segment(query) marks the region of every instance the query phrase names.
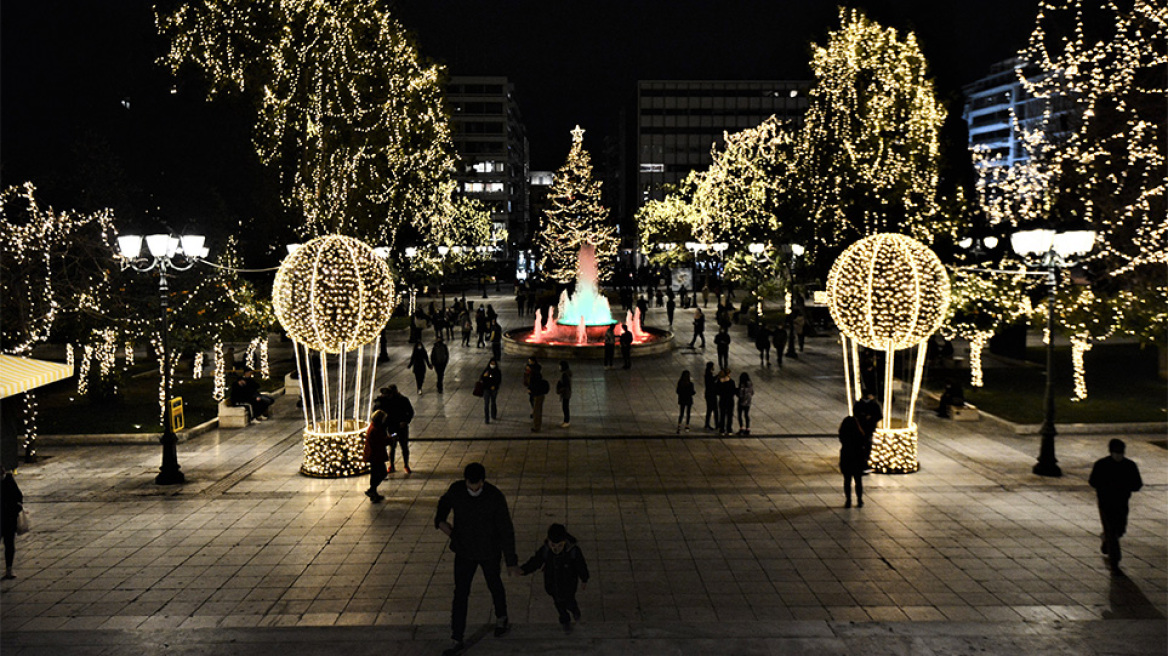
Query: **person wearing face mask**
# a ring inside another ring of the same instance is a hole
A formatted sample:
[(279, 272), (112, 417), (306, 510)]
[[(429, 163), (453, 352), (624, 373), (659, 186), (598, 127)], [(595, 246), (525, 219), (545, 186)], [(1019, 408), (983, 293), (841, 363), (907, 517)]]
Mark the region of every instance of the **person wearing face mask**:
[(497, 406), (496, 401), (499, 388), (501, 381), (501, 374), (496, 360), (492, 358), (481, 375), (484, 405), (485, 423), (489, 424), (492, 419), (497, 419)]
[[(444, 652), (445, 656), (460, 654), (466, 648), (463, 641), (466, 627), (469, 594), (475, 571), (480, 568), (492, 597), (496, 616), (495, 637), (501, 637), (510, 630), (505, 591), (501, 577), (500, 559), (504, 560), (512, 577), (520, 573), (515, 545), (514, 530), (505, 496), (497, 487), (485, 482), (485, 466), (476, 462), (465, 466), (464, 480), (453, 482), (439, 500), (434, 526), (450, 537), (450, 548), (455, 553), (454, 568), (455, 589), (452, 610), (452, 637), (454, 644)], [(453, 524), (446, 520), (453, 511)]]
[(554, 523), (549, 526), (546, 540), (530, 559), (520, 567), (524, 576), (543, 569), (545, 592), (552, 597), (559, 621), (565, 632), (570, 632), (572, 618), (579, 621), (581, 613), (576, 597), (577, 581), (581, 582), (582, 588), (586, 590), (588, 581), (590, 577), (585, 558), (574, 537), (568, 533), (564, 524)]

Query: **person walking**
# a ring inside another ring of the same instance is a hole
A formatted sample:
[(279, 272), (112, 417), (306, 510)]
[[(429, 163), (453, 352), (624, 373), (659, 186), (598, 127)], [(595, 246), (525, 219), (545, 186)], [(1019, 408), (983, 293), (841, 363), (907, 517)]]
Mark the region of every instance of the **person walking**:
[(572, 618), (579, 621), (581, 613), (576, 597), (577, 581), (585, 590), (590, 576), (585, 559), (575, 537), (568, 533), (564, 524), (554, 523), (548, 527), (547, 537), (535, 554), (520, 567), (522, 574), (526, 575), (542, 570), (544, 574), (544, 588), (546, 593), (551, 596), (562, 628), (566, 633), (571, 631)]
[(854, 406), (852, 415), (844, 418), (839, 427), (838, 436), (840, 443), (839, 466), (844, 479), (845, 508), (852, 508), (852, 483), (855, 482), (856, 507), (863, 508), (863, 496), (862, 477), (867, 465), (871, 449), (871, 434), (867, 432), (857, 414), (858, 408)]
[(718, 405), (719, 425), (719, 433), (727, 436), (731, 434), (733, 424), (735, 401), (737, 387), (728, 369), (724, 369), (720, 373), (715, 386)]
[(529, 392), (531, 403), (533, 424), (530, 431), (537, 433), (541, 431), (543, 406), (546, 395), (550, 389), (550, 384), (542, 375), (542, 366), (532, 358), (530, 362), (530, 377)]
[(477, 339), (476, 348), (484, 348), (488, 329), (488, 324), (485, 311), (481, 306), (476, 310), (475, 319)]
[(10, 580), (16, 578), (13, 572), (13, 568), (15, 553), (15, 541), (19, 517), (23, 510), (23, 495), (13, 476), (12, 472), (0, 467), (0, 535), (3, 541), (5, 564), (4, 580)]
[(748, 373), (744, 372), (740, 376), (738, 386), (738, 400), (737, 411), (739, 427), (738, 435), (750, 435), (750, 413), (754, 390), (751, 378)]
[(771, 334), (765, 325), (760, 322), (755, 326), (755, 342), (756, 348), (759, 352), (760, 362), (760, 366), (770, 367)]
[(614, 366), (616, 339), (614, 325), (609, 325), (604, 334), (604, 368), (609, 369)]
[(729, 348), (732, 340), (726, 327), (721, 327), (714, 339), (718, 360), (718, 367), (723, 370), (729, 370)]
[(787, 332), (782, 325), (775, 325), (770, 331), (775, 352), (775, 361), (778, 368), (782, 370), (783, 364), (783, 360), (787, 339)]
[(414, 346), (407, 368), (412, 371), (416, 382), (418, 396), (423, 394), (423, 386), (427, 369), (432, 368), (432, 364), (423, 344), (420, 339)]
[(689, 347), (694, 349), (696, 341), (700, 338), (704, 350), (706, 343), (704, 335), (705, 319), (703, 312), (700, 308), (696, 308), (693, 321), (693, 335)]
[(1118, 438), (1109, 441), (1109, 455), (1095, 462), (1089, 478), (1089, 485), (1096, 490), (1098, 508), (1103, 530), (1101, 546), (1101, 552), (1108, 556), (1111, 572), (1118, 576), (1124, 575), (1119, 565), (1122, 557), (1119, 540), (1126, 533), (1130, 495), (1142, 488), (1142, 481), (1137, 463), (1125, 457), (1126, 444)]
[(526, 293), (521, 286), (516, 288), (516, 294), (517, 314), (520, 316), (525, 316)]
[(563, 422), (560, 428), (568, 428), (570, 425), (570, 401), (572, 394), (572, 374), (567, 361), (561, 360), (559, 364), (560, 368), (560, 378), (556, 386), (556, 392), (560, 396), (563, 415)]
[(446, 368), (449, 362), (449, 351), (441, 335), (432, 348), (430, 354), (430, 361), (436, 374), (436, 386), (438, 394), (444, 393), (444, 376)]
[(623, 363), (623, 368), (627, 370), (631, 368), (631, 349), (634, 339), (632, 333), (625, 324), (621, 325), (622, 332), (619, 339)]
[(387, 431), (390, 435), (389, 446), (388, 473), (395, 473), (394, 465), (397, 446), (401, 447), (404, 471), (408, 474), (412, 472), (409, 463), (409, 426), (414, 416), (414, 410), (409, 399), (400, 393), (396, 385), (389, 385), (388, 390), (388, 398), (385, 403), (387, 419)]
[(668, 298), (665, 305), (669, 329), (672, 329), (676, 305), (674, 298), (671, 294)]
[(870, 439), (874, 436), (877, 427), (882, 419), (882, 408), (872, 392), (866, 392), (861, 399), (857, 400), (853, 407), (853, 414), (860, 422), (861, 426)]
[(713, 417), (715, 426), (721, 426), (721, 421), (718, 408), (716, 387), (717, 377), (714, 368), (714, 362), (707, 362), (704, 374), (704, 397), (706, 406), (706, 410), (704, 426), (705, 430), (716, 429), (710, 425), (711, 416)]
[(677, 432), (679, 435), (682, 430), (683, 425), (682, 421), (684, 416), (684, 430), (688, 433), (694, 397), (696, 392), (689, 370), (683, 370), (676, 387), (679, 409)]
[(501, 359), (502, 351), (502, 336), (503, 332), (501, 327), (496, 320), (492, 319), (489, 324), (490, 326), (490, 339), (493, 358), (497, 361)]
[(377, 492), (378, 485), (387, 478), (387, 463), (389, 459), (387, 449), (391, 438), (387, 430), (388, 416), (383, 410), (375, 410), (372, 415), (370, 423), (365, 432), (363, 460), (370, 463), (370, 485), (365, 494), (374, 503), (379, 503), (385, 498)]
[(473, 331), (472, 323), (469, 312), (464, 310), (460, 319), (462, 334), (462, 346), (466, 347), (470, 347), (470, 338)]
[[(511, 576), (520, 574), (515, 544), (514, 529), (505, 496), (497, 487), (485, 481), (486, 471), (482, 463), (472, 462), (465, 467), (463, 480), (453, 482), (439, 500), (433, 526), (450, 538), (450, 548), (454, 553), (454, 593), (451, 616), (453, 646), (444, 651), (444, 656), (453, 656), (463, 653), (469, 596), (475, 572), (480, 568), (492, 598), (496, 619), (494, 635), (500, 638), (510, 630), (506, 594), (501, 577), (500, 559), (504, 561)], [(447, 520), (453, 512), (453, 524)]]
[(492, 358), (480, 376), (480, 381), (482, 382), (485, 423), (489, 425), (492, 419), (497, 419), (497, 396), (501, 380), (501, 373), (496, 360)]
[[(797, 310), (792, 323), (793, 327), (794, 335), (798, 343), (798, 352), (803, 353), (807, 326), (805, 312), (802, 310)], [(794, 348), (794, 344), (792, 341), (792, 348)]]

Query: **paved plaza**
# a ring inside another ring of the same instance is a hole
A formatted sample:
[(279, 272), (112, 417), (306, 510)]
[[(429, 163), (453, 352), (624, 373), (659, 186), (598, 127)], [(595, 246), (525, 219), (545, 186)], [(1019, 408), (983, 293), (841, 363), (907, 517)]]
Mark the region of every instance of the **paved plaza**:
[[(534, 552), (550, 522), (563, 522), (579, 540), (594, 578), (579, 596), (584, 619), (569, 636), (561, 631), (540, 576), (505, 579), (513, 631), (503, 638), (492, 637), (490, 595), (477, 577), (470, 602), (469, 654), (1162, 654), (1168, 650), (1168, 458), (1163, 434), (1059, 435), (1058, 454), (1065, 476), (1054, 480), (1031, 475), (1039, 440), (990, 421), (955, 423), (921, 412), (921, 471), (913, 475), (865, 477), (865, 508), (844, 509), (835, 430), (845, 412), (839, 347), (834, 335), (808, 339), (805, 352), (779, 369), (761, 367), (743, 326), (732, 328), (731, 367), (752, 374), (756, 387), (751, 436), (720, 437), (702, 429), (703, 403), (699, 396), (690, 433), (676, 434), (676, 379), (683, 368), (699, 376), (715, 349), (689, 350), (690, 313), (678, 309), (675, 327), (683, 346), (666, 355), (635, 359), (631, 370), (605, 370), (599, 361), (575, 361), (571, 427), (561, 429), (558, 398), (549, 394), (542, 433), (531, 434), (520, 358), (504, 357), (499, 421), (484, 425), (481, 401), (469, 392), (490, 352), (453, 343), (445, 394), (436, 394), (432, 372), (416, 397), (404, 332), (392, 335), (390, 362), (379, 367), (379, 384), (396, 383), (414, 401), (412, 475), (394, 474), (380, 487), (387, 501), (375, 506), (363, 495), (367, 478), (324, 480), (299, 476), (301, 416), (290, 396), (278, 399), (273, 420), (241, 429), (211, 431), (178, 445), (186, 486), (155, 487), (158, 446), (43, 446), (43, 459), (17, 472), (35, 530), (18, 539), (16, 579), (0, 584), (0, 648), (5, 656), (44, 654), (437, 654), (448, 645), (453, 556), (432, 522), (438, 497), (470, 461), (480, 461), (511, 504), (521, 560)], [(1140, 464), (1146, 486), (1133, 499), (1123, 565), (1128, 577), (1112, 577), (1099, 550), (1099, 520), (1086, 474), (1114, 436), (1128, 440), (1128, 456)], [(525, 324), (506, 295), (491, 295), (505, 329)], [(654, 308), (647, 323), (663, 327), (664, 311)]]

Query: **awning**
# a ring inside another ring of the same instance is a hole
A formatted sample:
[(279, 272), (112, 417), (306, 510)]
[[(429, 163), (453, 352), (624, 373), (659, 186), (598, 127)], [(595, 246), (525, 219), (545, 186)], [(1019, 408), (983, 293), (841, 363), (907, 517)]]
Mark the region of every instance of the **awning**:
[(46, 385), (73, 376), (73, 368), (66, 364), (0, 354), (0, 398), (4, 398)]

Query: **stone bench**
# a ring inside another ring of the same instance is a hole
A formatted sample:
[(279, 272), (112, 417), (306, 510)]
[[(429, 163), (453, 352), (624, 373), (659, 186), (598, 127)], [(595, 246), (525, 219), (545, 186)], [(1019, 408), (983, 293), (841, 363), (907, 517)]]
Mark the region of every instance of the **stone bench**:
[(218, 406), (219, 428), (242, 428), (248, 426), (252, 418), (252, 413), (250, 405), (245, 404), (231, 405), (226, 399), (219, 402)]
[(967, 403), (963, 406), (959, 407), (949, 407), (951, 418), (955, 421), (980, 421), (980, 413), (976, 406)]

